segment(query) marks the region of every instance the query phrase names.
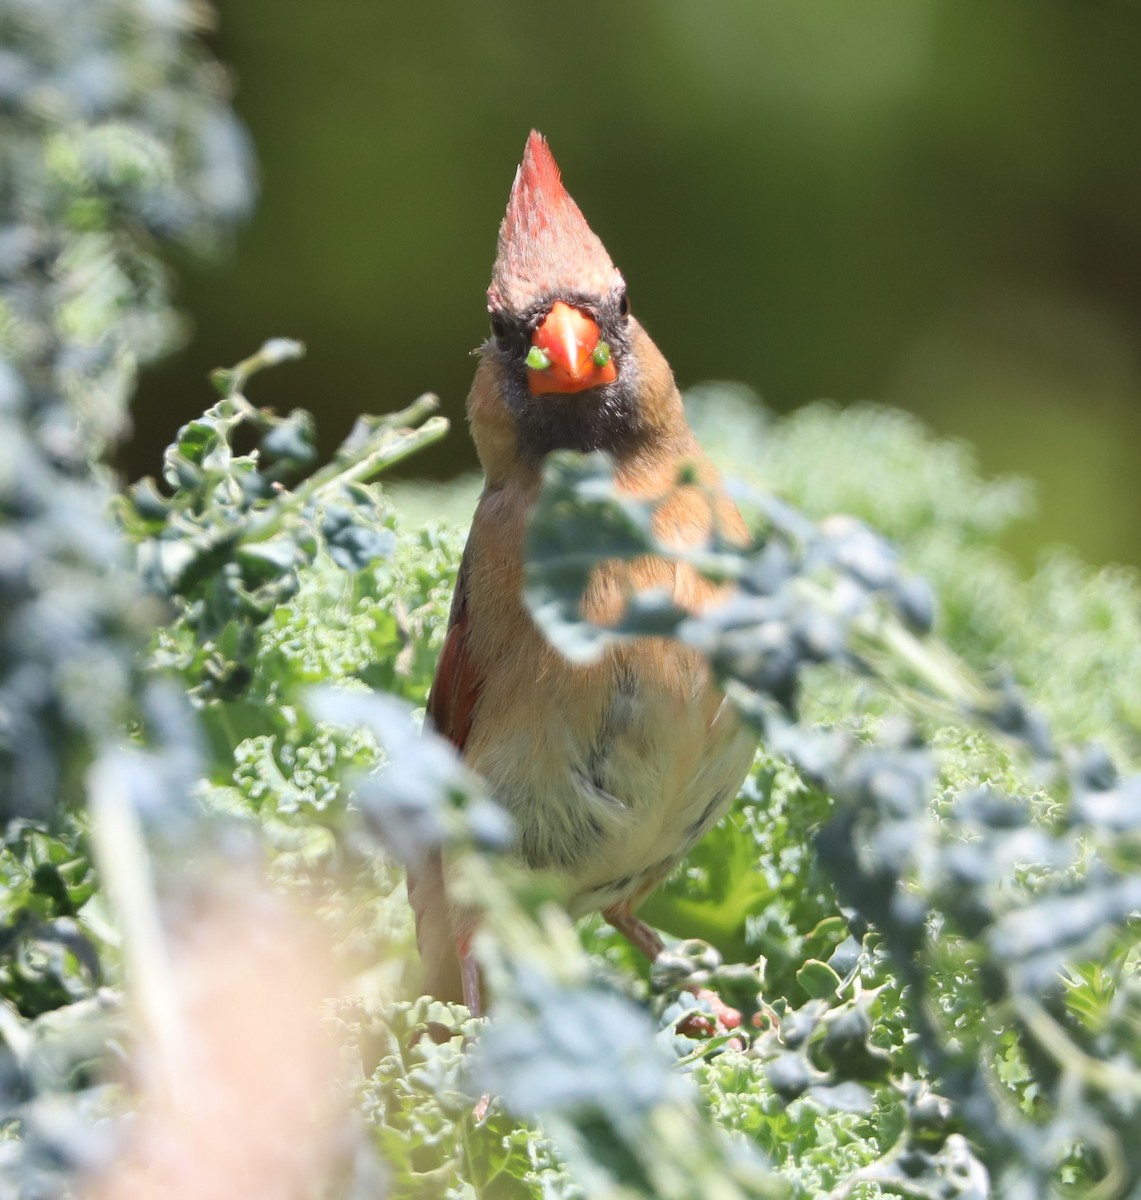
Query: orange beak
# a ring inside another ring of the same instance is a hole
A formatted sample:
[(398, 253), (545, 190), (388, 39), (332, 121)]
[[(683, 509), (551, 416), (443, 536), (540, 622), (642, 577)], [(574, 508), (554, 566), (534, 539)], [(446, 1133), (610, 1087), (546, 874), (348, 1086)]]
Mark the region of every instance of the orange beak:
[[(617, 378), (617, 370), (607, 345), (602, 341), (598, 325), (588, 314), (561, 301), (556, 301), (532, 338), (532, 351), (528, 361), (528, 383), (531, 394), (572, 393), (611, 382)], [(544, 357), (550, 365), (537, 368), (530, 364), (536, 360), (541, 362)]]

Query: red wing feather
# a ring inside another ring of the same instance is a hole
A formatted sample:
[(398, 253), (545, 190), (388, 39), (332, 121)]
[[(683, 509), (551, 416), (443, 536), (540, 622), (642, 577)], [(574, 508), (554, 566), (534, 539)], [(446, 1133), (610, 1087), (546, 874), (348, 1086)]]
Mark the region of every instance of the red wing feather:
[(463, 752), (471, 727), (475, 707), (482, 689), (482, 680), (477, 673), (470, 656), (468, 641), (470, 618), (467, 600), (467, 567), (469, 544), (459, 568), (448, 628), (427, 702), (427, 713), (435, 729)]

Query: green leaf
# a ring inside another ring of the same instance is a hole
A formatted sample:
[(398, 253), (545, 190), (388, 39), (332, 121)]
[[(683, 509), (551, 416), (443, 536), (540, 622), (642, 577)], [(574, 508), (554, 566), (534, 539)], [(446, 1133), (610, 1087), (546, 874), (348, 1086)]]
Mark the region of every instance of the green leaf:
[(840, 978), (828, 964), (816, 959), (808, 959), (796, 973), (796, 981), (811, 998), (826, 999), (838, 994), (841, 984)]

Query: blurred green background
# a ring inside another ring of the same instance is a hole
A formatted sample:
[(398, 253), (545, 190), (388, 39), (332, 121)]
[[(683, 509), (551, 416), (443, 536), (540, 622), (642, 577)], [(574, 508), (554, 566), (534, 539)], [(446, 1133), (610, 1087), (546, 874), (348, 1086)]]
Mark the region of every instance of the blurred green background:
[[(189, 344), (145, 376), (126, 471), (152, 474), (177, 426), (209, 403), (205, 372), (243, 357), (268, 335), (296, 335), (309, 345), (308, 359), (255, 385), (259, 402), (312, 408), (330, 448), (360, 411), (391, 410), (432, 389), (460, 425), (474, 348), (486, 330), (484, 290), (513, 171), (532, 124), (548, 135), (571, 191), (626, 276), (634, 309), (668, 356), (682, 385), (710, 378), (743, 380), (781, 412), (814, 398), (881, 400), (914, 411), (939, 432), (971, 440), (986, 471), (1025, 473), (1037, 482), (1040, 514), (1011, 547), (1027, 562), (1043, 544), (1073, 543), (1092, 562), (1141, 560), (1141, 4), (1124, 0), (787, 0), (579, 0), (573, 6), (501, 0), (221, 2), (215, 48), (237, 77), (237, 105), (255, 139), (264, 189), (257, 215), (223, 259), (178, 263)], [(476, 463), (463, 428), (410, 469), (444, 478)]]

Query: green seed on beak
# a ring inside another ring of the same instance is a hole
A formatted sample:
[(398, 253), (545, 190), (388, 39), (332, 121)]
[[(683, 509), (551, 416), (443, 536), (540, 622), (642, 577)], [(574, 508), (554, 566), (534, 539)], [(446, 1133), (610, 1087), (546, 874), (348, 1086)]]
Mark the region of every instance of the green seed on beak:
[(603, 341), (599, 341), (592, 353), (592, 359), (595, 365), (600, 368), (606, 366), (610, 359), (610, 347)]
[(526, 366), (536, 371), (544, 371), (550, 367), (551, 361), (548, 355), (538, 346), (533, 345), (525, 359)]

